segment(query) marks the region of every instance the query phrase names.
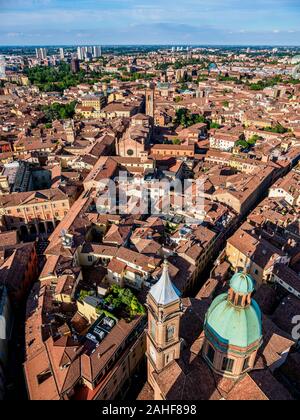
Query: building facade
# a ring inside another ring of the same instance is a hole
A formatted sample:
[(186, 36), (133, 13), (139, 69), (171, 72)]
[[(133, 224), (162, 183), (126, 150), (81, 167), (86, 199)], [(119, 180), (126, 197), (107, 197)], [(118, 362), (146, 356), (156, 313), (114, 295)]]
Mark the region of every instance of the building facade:
[(40, 234), (51, 233), (57, 225), (66, 215), (70, 207), (70, 201), (67, 195), (57, 188), (48, 190), (44, 190), (37, 192), (16, 193), (8, 196), (1, 197), (0, 204), (1, 225), (8, 230), (18, 230), (23, 237), (29, 234), (35, 235)]

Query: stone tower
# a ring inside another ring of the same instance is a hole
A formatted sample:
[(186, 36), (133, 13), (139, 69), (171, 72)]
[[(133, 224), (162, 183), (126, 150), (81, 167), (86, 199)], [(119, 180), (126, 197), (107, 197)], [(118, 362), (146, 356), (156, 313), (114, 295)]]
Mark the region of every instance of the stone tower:
[(154, 89), (152, 88), (150, 88), (146, 90), (146, 115), (154, 119)]
[(153, 374), (162, 370), (169, 364), (180, 357), (180, 352), (181, 342), (179, 334), (180, 324), (180, 320), (182, 313), (182, 307), (179, 293), (172, 283), (169, 276), (168, 263), (164, 262), (163, 271), (160, 279), (151, 289), (147, 297), (148, 317), (147, 346), (148, 370), (148, 381), (155, 393), (155, 399), (159, 399), (158, 390)]
[(75, 131), (75, 125), (73, 120), (70, 120), (66, 122), (64, 126), (66, 137), (67, 142), (70, 143), (74, 143), (75, 141), (76, 134)]

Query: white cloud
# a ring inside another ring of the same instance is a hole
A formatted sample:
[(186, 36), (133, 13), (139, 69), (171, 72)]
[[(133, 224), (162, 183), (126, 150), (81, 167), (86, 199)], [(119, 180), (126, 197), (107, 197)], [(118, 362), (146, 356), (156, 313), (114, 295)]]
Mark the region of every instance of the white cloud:
[[(54, 38), (58, 38), (59, 34), (70, 32), (76, 39), (76, 33), (96, 33), (103, 29), (107, 29), (107, 35), (113, 38), (115, 31), (125, 31), (138, 25), (156, 24), (173, 25), (185, 25), (190, 28), (183, 36), (193, 36), (193, 32), (198, 32), (197, 28), (208, 27), (213, 39), (213, 29), (219, 33), (236, 34), (242, 38), (252, 34), (264, 33), (273, 34), (280, 33), (281, 36), (296, 33), (289, 28), (297, 28), (300, 20), (300, 0), (294, 0), (283, 1), (279, 0), (230, 0), (184, 0), (180, 3), (173, 0), (17, 0), (0, 0), (0, 32), (15, 34), (21, 32), (25, 35), (37, 33), (52, 34)], [(139, 29), (142, 33), (136, 32), (137, 42), (143, 35), (143, 29)]]

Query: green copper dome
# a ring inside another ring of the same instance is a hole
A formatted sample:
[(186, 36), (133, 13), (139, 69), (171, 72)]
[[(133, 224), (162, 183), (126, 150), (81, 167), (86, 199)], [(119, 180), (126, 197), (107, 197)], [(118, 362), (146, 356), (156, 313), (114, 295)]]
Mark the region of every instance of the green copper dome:
[(254, 290), (254, 282), (252, 278), (248, 275), (244, 273), (236, 273), (232, 278), (230, 282), (230, 286), (232, 290), (233, 289), (235, 293), (242, 295), (246, 295), (251, 294)]
[(244, 307), (238, 307), (229, 302), (227, 294), (222, 294), (214, 300), (206, 315), (205, 328), (207, 333), (223, 345), (228, 346), (235, 346), (243, 348), (249, 347), (262, 338), (262, 327), (261, 312), (257, 303), (253, 299), (250, 306)]

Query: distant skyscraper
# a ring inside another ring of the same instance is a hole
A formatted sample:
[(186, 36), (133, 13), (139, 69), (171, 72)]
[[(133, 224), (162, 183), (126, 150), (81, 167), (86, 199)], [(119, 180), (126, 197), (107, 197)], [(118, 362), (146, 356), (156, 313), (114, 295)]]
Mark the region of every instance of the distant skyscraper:
[(79, 59), (75, 58), (73, 58), (71, 62), (71, 67), (72, 73), (78, 73), (80, 70), (80, 64)]
[(78, 47), (77, 50), (77, 55), (78, 59), (82, 61), (83, 60), (91, 58), (93, 58), (93, 47), (91, 46), (84, 46), (82, 47)]
[(101, 57), (102, 53), (102, 51), (101, 46), (94, 46), (93, 49), (93, 58), (97, 58)]
[(78, 47), (77, 50), (77, 56), (79, 60), (84, 60), (85, 56), (85, 54), (84, 47)]
[(93, 57), (93, 48), (91, 45), (90, 47), (86, 47), (87, 50), (86, 55), (86, 59), (92, 59)]
[(0, 79), (2, 79), (6, 78), (6, 74), (5, 69), (6, 71), (6, 64), (5, 57), (1, 55), (0, 58)]
[(46, 60), (47, 56), (47, 49), (45, 48), (37, 48), (36, 51), (36, 58), (40, 60)]
[(51, 65), (56, 66), (59, 62), (60, 61), (56, 58), (58, 57), (54, 55), (50, 57), (49, 61)]
[(64, 60), (65, 56), (64, 54), (64, 50), (65, 49), (61, 48), (59, 50), (60, 59), (63, 60)]

